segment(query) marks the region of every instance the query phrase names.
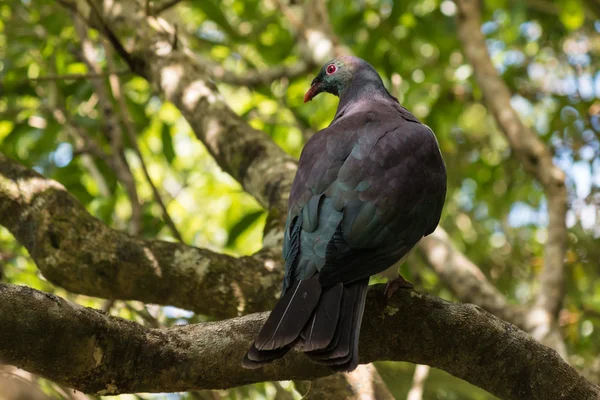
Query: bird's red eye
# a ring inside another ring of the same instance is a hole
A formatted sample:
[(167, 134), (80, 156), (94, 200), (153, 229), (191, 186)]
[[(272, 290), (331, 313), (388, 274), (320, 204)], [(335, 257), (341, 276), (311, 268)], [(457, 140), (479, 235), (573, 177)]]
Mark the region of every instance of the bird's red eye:
[(336, 66), (333, 64), (329, 64), (331, 65), (328, 65), (326, 70), (327, 74), (331, 75), (332, 74), (337, 70)]

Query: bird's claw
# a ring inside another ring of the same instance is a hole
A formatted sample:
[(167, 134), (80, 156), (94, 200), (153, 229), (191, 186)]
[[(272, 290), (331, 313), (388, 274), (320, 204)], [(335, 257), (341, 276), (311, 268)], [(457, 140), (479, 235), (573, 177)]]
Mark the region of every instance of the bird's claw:
[(386, 284), (384, 291), (384, 295), (389, 299), (392, 297), (395, 292), (399, 289), (403, 289), (414, 290), (414, 285), (410, 282), (406, 280), (400, 275), (395, 279), (393, 280), (389, 280)]

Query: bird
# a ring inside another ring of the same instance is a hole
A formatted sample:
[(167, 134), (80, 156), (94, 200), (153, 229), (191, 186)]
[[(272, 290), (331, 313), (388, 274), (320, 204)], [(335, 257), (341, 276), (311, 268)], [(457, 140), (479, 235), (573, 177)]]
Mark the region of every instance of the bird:
[[(294, 347), (303, 352), (314, 362), (327, 365), (335, 371), (351, 372), (359, 365), (358, 343), (370, 276), (385, 271), (406, 257), (410, 250), (424, 237), (432, 233), (439, 223), (446, 194), (446, 169), (436, 136), (430, 128), (423, 124), (388, 92), (379, 74), (367, 61), (353, 56), (342, 56), (327, 62), (314, 79), (304, 98), (305, 103), (324, 91), (339, 97), (337, 111), (329, 126), (313, 135), (304, 146), (289, 197), (287, 218), (284, 232), (283, 255), (285, 267), (281, 296), (242, 361), (243, 368), (254, 369), (280, 358)], [(399, 288), (405, 282), (399, 274)]]

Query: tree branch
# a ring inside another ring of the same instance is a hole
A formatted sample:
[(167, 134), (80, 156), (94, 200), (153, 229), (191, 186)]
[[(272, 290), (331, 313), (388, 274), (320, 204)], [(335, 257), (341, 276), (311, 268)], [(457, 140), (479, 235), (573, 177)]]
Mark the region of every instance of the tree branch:
[(509, 304), (506, 298), (486, 277), (479, 268), (453, 245), (448, 234), (443, 229), (437, 228), (432, 235), (423, 238), (419, 244), (419, 250), (436, 273), (448, 286), (455, 296), (463, 301), (476, 304), (497, 316), (524, 329), (527, 308)]
[(165, 0), (164, 2), (155, 5), (154, 1), (151, 7), (151, 11), (153, 15), (158, 15), (170, 9), (180, 3), (183, 0)]
[(274, 304), (280, 289), (279, 284), (283, 273), (278, 252), (264, 250), (250, 257), (237, 258), (177, 243), (139, 239), (109, 228), (103, 223), (90, 215), (59, 183), (52, 181), (0, 154), (0, 224), (7, 228), (28, 251), (40, 270), (48, 280), (70, 291), (103, 298), (137, 300), (147, 303), (169, 304), (216, 317), (230, 317), (244, 313), (267, 310)]
[[(152, 329), (75, 304), (53, 295), (22, 286), (0, 284), (0, 325), (12, 328), (0, 330), (0, 358), (4, 361), (57, 382), (86, 392), (104, 395), (137, 392), (171, 392), (198, 389), (217, 389), (270, 380), (311, 379), (331, 374), (328, 368), (310, 363), (304, 355), (295, 353), (272, 365), (256, 370), (243, 370), (240, 360), (268, 313), (255, 314), (223, 321), (159, 329)], [(398, 291), (390, 301), (383, 294), (383, 285), (379, 285), (369, 291), (361, 338), (361, 363), (383, 360), (400, 360), (430, 365), (444, 370), (485, 389), (503, 399), (591, 399), (600, 395), (600, 388), (584, 379), (554, 351), (544, 346), (510, 324), (500, 320), (476, 306), (447, 302), (429, 295), (405, 290)]]
[(564, 294), (564, 263), (567, 241), (566, 215), (567, 205), (567, 197), (564, 172), (553, 163), (552, 151), (539, 139), (537, 135), (522, 123), (517, 112), (511, 105), (511, 93), (492, 63), (481, 29), (481, 18), (478, 0), (455, 0), (458, 7), (457, 20), (459, 38), (462, 43), (464, 53), (473, 66), (476, 77), (488, 107), (492, 112), (501, 130), (506, 137), (514, 153), (523, 165), (525, 170), (537, 180), (542, 186), (548, 201), (549, 222), (547, 227), (548, 237), (545, 244), (543, 269), (540, 275), (540, 288), (537, 295), (535, 307), (531, 310), (528, 323), (532, 325), (530, 329), (537, 330), (536, 337), (543, 337), (552, 330), (551, 326), (561, 307)]

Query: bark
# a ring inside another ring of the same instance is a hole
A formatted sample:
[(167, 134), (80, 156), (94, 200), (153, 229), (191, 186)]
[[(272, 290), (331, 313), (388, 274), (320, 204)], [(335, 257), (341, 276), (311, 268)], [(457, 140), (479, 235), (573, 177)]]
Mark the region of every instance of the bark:
[(28, 251), (40, 270), (48, 280), (72, 292), (103, 298), (137, 300), (147, 303), (170, 304), (214, 317), (228, 317), (270, 309), (278, 296), (282, 272), (279, 253), (265, 250), (250, 257), (237, 258), (177, 243), (136, 238), (123, 232), (111, 229), (88, 213), (59, 183), (52, 181), (0, 154), (0, 224), (7, 228)]
[[(244, 370), (240, 364), (241, 358), (266, 318), (268, 313), (254, 314), (222, 321), (158, 329), (153, 329), (69, 302), (59, 297), (22, 286), (0, 284), (0, 325), (12, 328), (0, 330), (0, 360), (85, 392), (103, 395), (136, 392), (171, 392), (198, 389), (219, 389), (269, 380), (312, 379), (332, 374), (328, 368), (310, 363), (304, 355), (295, 352), (277, 363), (255, 370)], [(389, 300), (383, 293), (383, 284), (369, 289), (364, 323), (361, 332), (361, 363), (379, 360), (408, 361), (437, 367), (468, 381), (504, 399), (594, 399), (600, 396), (600, 388), (584, 379), (553, 350), (544, 346), (514, 326), (495, 317), (477, 306), (448, 302), (426, 294), (401, 289)]]

